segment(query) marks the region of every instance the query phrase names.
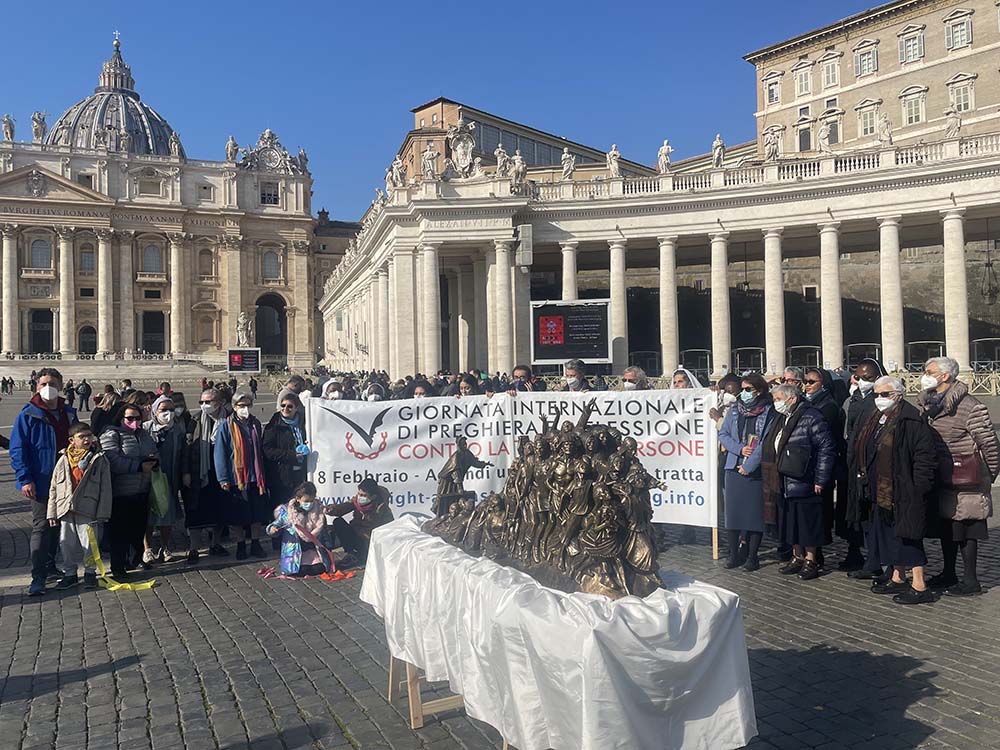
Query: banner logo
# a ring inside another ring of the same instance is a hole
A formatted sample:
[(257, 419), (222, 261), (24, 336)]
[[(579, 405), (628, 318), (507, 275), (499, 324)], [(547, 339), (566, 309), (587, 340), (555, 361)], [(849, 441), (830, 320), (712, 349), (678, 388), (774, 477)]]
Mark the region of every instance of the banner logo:
[(365, 453), (358, 450), (352, 444), (353, 433), (348, 431), (345, 435), (345, 447), (354, 457), (360, 460), (374, 460), (384, 451), (387, 445), (388, 431), (383, 431), (380, 436), (380, 443), (377, 448), (374, 448), (375, 433), (383, 423), (385, 415), (390, 411), (392, 407), (384, 409), (377, 414), (367, 430), (363, 428), (357, 423), (336, 411), (327, 409), (333, 414), (355, 430), (368, 447), (371, 452)]

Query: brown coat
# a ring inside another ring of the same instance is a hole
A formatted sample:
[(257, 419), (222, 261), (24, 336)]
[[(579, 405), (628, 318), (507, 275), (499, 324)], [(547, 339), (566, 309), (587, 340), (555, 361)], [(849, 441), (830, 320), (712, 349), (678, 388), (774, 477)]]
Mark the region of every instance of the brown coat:
[(72, 488), (71, 471), (64, 449), (60, 454), (53, 471), (51, 487), (48, 500), (47, 519), (60, 519), (71, 512), (75, 514), (78, 523), (88, 523), (96, 521), (107, 521), (110, 517), (112, 509), (112, 479), (109, 462), (103, 453), (98, 453), (92, 458), (76, 488)]
[(942, 484), (937, 488), (940, 516), (954, 520), (981, 520), (992, 516), (991, 485), (1000, 473), (1000, 443), (987, 408), (983, 403), (970, 394), (965, 383), (958, 381), (945, 392), (941, 410), (933, 417), (927, 414), (927, 392), (921, 393), (919, 399), (921, 410), (927, 417), (928, 423), (940, 438), (938, 449), (940, 466), (939, 477), (950, 477), (953, 456), (968, 455), (978, 452), (982, 465), (980, 489), (973, 491), (959, 491)]

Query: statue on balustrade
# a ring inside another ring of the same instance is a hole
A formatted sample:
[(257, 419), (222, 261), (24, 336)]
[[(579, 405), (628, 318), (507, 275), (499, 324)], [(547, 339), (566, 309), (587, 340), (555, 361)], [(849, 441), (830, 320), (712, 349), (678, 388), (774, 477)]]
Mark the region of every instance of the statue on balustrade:
[(715, 168), (722, 168), (724, 164), (725, 158), (726, 146), (722, 138), (720, 133), (717, 133), (712, 145), (712, 166)]
[(878, 125), (878, 140), (881, 145), (888, 146), (893, 144), (893, 132), (892, 125), (887, 113), (883, 112), (879, 114)]
[(620, 166), (619, 162), (621, 156), (616, 144), (613, 144), (610, 151), (606, 155), (606, 164), (609, 178), (614, 179), (621, 177)]
[(239, 313), (236, 325), (236, 346), (242, 348), (252, 346), (251, 341), (253, 323), (248, 314), (244, 311)]
[(495, 149), (494, 154), (496, 161), (496, 177), (508, 177), (511, 173), (511, 160), (504, 148), (502, 143), (499, 143), (497, 148)]
[(946, 121), (945, 137), (951, 139), (958, 137), (962, 126), (962, 119), (960, 114), (953, 108), (949, 108), (945, 111)]
[(657, 154), (657, 162), (658, 174), (668, 174), (670, 171), (671, 159), (671, 155), (674, 150), (670, 144), (668, 139), (665, 139)]
[(819, 151), (822, 153), (827, 154), (831, 153), (830, 134), (830, 124), (824, 121), (820, 126), (817, 139)]
[(168, 141), (169, 150), (171, 156), (180, 157), (181, 143), (179, 137), (176, 132), (171, 132)]
[(511, 160), (512, 162), (512, 172), (513, 186), (520, 187), (524, 185), (526, 181), (526, 173), (527, 167), (526, 162), (519, 149), (516, 149), (514, 155)]
[(437, 160), (440, 155), (434, 148), (433, 141), (429, 140), (424, 151), (421, 153), (421, 167), (422, 175), (425, 180), (435, 180), (437, 177)]
[(406, 180), (406, 171), (404, 163), (399, 154), (397, 154), (391, 163), (390, 174), (391, 182), (393, 187), (404, 187)]
[(11, 142), (14, 140), (15, 130), (15, 121), (11, 114), (7, 113), (0, 119), (0, 128), (2, 128), (3, 141)]
[(582, 591), (617, 598), (628, 595), (646, 596), (661, 586), (652, 523), (651, 489), (667, 487), (646, 471), (638, 457), (636, 439), (623, 436), (615, 427), (588, 423), (597, 403), (589, 402), (575, 425), (567, 420), (557, 429), (544, 418), (541, 431), (532, 439), (520, 437), (503, 489), (476, 506), (475, 493), (464, 490), (464, 475), (472, 465), (486, 466), (485, 462), (477, 462), (463, 439), (441, 472), (434, 507), (435, 517), (424, 525), (426, 532), (435, 534), (473, 555), (483, 555), (532, 575), (544, 585), (568, 591)]
[(130, 149), (132, 138), (131, 134), (126, 129), (121, 129), (118, 135), (119, 151), (122, 153), (128, 153)]
[(44, 139), (47, 132), (47, 126), (46, 119), (47, 113), (36, 111), (31, 115), (32, 123), (32, 133), (33, 143), (40, 144)]
[(240, 149), (234, 137), (230, 135), (225, 145), (225, 149), (226, 161), (231, 162), (235, 162), (238, 156)]
[(561, 157), (562, 172), (561, 179), (564, 181), (572, 180), (573, 171), (575, 171), (576, 157), (569, 152), (568, 147), (565, 147)]
[(763, 138), (764, 152), (764, 161), (767, 162), (777, 161), (780, 156), (780, 133), (774, 130), (765, 131)]

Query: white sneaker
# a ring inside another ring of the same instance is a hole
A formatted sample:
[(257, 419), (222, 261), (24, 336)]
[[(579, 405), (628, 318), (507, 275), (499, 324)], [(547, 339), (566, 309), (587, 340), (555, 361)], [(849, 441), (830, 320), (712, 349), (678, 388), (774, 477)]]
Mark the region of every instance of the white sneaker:
[(152, 549), (146, 549), (143, 553), (142, 560), (144, 563), (151, 564), (156, 562), (156, 555)]
[(165, 563), (169, 563), (173, 562), (179, 558), (175, 557), (170, 550), (164, 547), (165, 548), (161, 548), (159, 556), (160, 561)]

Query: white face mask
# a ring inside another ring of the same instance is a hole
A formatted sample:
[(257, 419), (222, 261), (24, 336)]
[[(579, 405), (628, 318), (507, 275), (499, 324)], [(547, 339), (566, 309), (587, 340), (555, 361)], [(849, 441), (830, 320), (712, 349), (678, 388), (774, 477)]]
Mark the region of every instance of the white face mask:
[(372, 394), (368, 394), (366, 398), (369, 402), (373, 402), (381, 400), (379, 395), (375, 393), (370, 393)]
[(735, 403), (737, 399), (736, 395), (725, 391), (722, 395), (722, 404), (725, 406), (730, 406)]
[(869, 381), (861, 379), (858, 379), (857, 383), (858, 387), (862, 394), (866, 394), (873, 390), (875, 384), (874, 381)]
[(577, 377), (565, 377), (565, 381), (567, 385), (571, 387), (576, 385), (579, 382)]
[(922, 390), (927, 391), (935, 390), (939, 384), (938, 380), (933, 375), (925, 374), (921, 376), (920, 382)]
[(328, 393), (327, 399), (332, 400), (339, 400), (342, 396), (341, 391), (337, 390), (333, 390)]
[(623, 381), (623, 390), (629, 391), (637, 389), (637, 383), (633, 381)]
[(779, 414), (786, 415), (791, 411), (791, 407), (788, 401), (784, 401), (774, 400), (773, 404), (775, 409)]
[(40, 390), (40, 395), (43, 400), (48, 401), (53, 401), (57, 399), (59, 395), (59, 391), (56, 387), (49, 385), (43, 385)]
[(422, 393), (415, 393), (413, 397), (414, 398), (425, 398), (426, 394)]
[(164, 425), (170, 425), (173, 421), (174, 417), (174, 413), (171, 411), (164, 411), (157, 414), (158, 421)]
[(875, 406), (880, 412), (884, 412), (893, 407), (896, 402), (894, 398), (885, 396), (876, 396), (874, 399)]
[(239, 406), (234, 410), (239, 418), (244, 419), (248, 418), (250, 414), (250, 410), (249, 407), (243, 406)]
[(203, 414), (207, 415), (211, 415), (215, 413), (216, 409), (215, 404), (206, 404), (202, 403), (204, 404), (200, 404), (200, 409)]

